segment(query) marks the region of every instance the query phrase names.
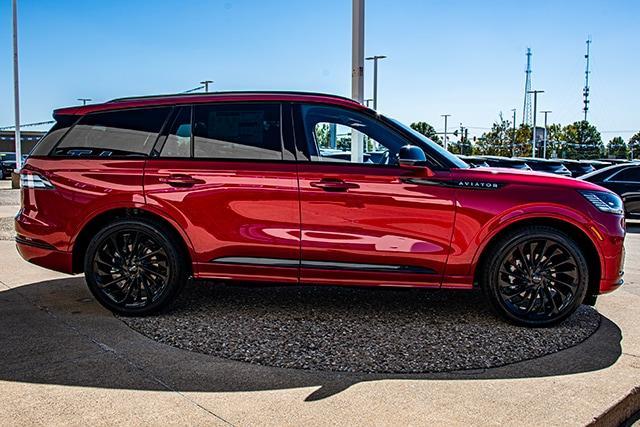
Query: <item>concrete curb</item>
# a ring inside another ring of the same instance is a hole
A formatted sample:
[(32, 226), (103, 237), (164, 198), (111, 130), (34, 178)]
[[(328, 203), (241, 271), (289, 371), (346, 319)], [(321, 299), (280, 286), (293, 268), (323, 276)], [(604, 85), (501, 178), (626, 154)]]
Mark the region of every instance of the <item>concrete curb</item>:
[(588, 426), (600, 427), (601, 426), (618, 426), (622, 425), (640, 410), (640, 386), (637, 386), (625, 397), (609, 408), (602, 414), (594, 419)]

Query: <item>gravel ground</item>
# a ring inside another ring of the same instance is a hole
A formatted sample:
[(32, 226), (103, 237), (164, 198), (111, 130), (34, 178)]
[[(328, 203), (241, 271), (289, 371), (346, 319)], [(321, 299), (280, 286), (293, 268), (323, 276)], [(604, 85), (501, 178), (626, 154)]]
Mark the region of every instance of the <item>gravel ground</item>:
[(276, 367), (351, 372), (418, 373), (489, 368), (553, 353), (580, 343), (592, 334), (599, 326), (600, 316), (592, 307), (582, 306), (571, 318), (554, 328), (530, 329), (513, 326), (497, 318), (485, 307), (481, 296), (476, 292), (368, 289), (328, 287), (245, 287), (219, 285), (211, 283), (195, 283), (183, 292), (173, 309), (162, 315), (139, 318), (120, 318), (130, 327), (159, 342), (187, 350), (204, 353), (223, 358)]

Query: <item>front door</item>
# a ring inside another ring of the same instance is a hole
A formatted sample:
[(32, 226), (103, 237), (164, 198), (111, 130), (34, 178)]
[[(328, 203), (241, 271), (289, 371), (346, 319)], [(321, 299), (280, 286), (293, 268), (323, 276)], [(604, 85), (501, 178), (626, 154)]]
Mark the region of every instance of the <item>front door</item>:
[[(308, 161), (299, 163), (301, 222), (301, 281), (309, 283), (331, 283), (377, 285), (440, 286), (445, 269), (454, 220), (454, 190), (446, 186), (416, 184), (409, 179), (416, 173), (396, 165), (399, 148), (409, 143), (399, 134), (382, 122), (366, 114), (336, 107), (302, 105), (297, 107), (297, 140), (305, 140)], [(358, 137), (366, 149), (362, 159), (351, 160), (351, 141)]]
[(194, 267), (196, 278), (233, 279), (256, 281), (277, 281), (283, 283), (297, 283), (299, 268), (299, 208), (296, 166), (292, 155), (282, 149), (282, 105), (265, 103), (247, 104), (216, 104), (179, 107), (156, 147), (154, 156), (147, 161), (144, 178), (146, 203), (171, 216), (185, 231), (195, 251)]

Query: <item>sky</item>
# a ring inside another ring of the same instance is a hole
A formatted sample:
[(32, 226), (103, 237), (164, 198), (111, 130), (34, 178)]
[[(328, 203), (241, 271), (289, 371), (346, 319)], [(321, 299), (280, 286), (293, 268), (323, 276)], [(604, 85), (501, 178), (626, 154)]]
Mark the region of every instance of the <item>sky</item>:
[[(299, 90), (351, 95), (351, 0), (103, 0), (81, 1), (59, 0), (18, 0), (21, 108), (22, 124), (51, 119), (52, 109), (78, 104), (77, 98), (86, 97), (100, 103), (116, 97), (181, 92), (197, 86), (204, 79), (214, 80), (212, 90)], [(640, 129), (638, 106), (640, 98), (640, 32), (638, 28), (640, 0), (562, 1), (365, 0), (365, 54), (389, 56), (379, 62), (378, 110), (403, 122), (426, 121), (443, 130), (442, 114), (450, 114), (450, 129), (462, 123), (477, 137), (496, 120), (501, 112), (510, 120), (514, 107), (521, 122), (524, 95), (526, 47), (532, 48), (532, 88), (546, 91), (538, 96), (538, 111), (551, 110), (549, 122), (565, 124), (582, 119), (582, 89), (584, 85), (585, 41), (591, 35), (591, 97), (589, 120), (599, 128), (605, 142), (620, 134), (625, 140)], [(10, 0), (0, 1), (0, 127), (13, 124), (13, 86)], [(372, 96), (372, 64), (368, 62), (365, 71), (365, 97)]]

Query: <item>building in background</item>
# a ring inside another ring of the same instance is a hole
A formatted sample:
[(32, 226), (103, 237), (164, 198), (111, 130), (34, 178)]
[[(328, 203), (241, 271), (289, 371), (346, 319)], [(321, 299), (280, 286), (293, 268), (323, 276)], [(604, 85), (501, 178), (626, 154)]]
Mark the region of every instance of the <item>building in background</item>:
[[(21, 146), (23, 154), (28, 154), (39, 140), (46, 134), (46, 131), (21, 131)], [(0, 131), (0, 152), (15, 152), (15, 130), (7, 130), (5, 131)]]

